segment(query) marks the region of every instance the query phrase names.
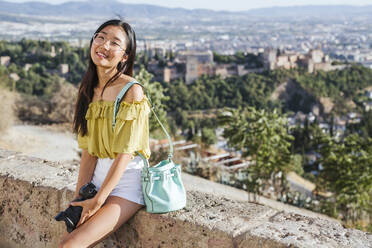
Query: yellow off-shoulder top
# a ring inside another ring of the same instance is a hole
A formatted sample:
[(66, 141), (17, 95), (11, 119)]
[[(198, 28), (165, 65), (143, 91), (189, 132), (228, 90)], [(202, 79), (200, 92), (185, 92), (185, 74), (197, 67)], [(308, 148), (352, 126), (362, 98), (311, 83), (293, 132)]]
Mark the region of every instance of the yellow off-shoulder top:
[(81, 149), (87, 150), (89, 154), (102, 158), (116, 158), (117, 155), (121, 153), (126, 153), (131, 154), (131, 158), (133, 159), (137, 152), (141, 153), (145, 158), (149, 159), (151, 153), (149, 146), (149, 114), (151, 111), (149, 102), (146, 96), (142, 100), (131, 103), (123, 101), (121, 102), (116, 118), (115, 128), (112, 130), (113, 114), (115, 102), (101, 100), (90, 103), (85, 117), (87, 121), (87, 135), (83, 136), (79, 133), (78, 136), (78, 144)]

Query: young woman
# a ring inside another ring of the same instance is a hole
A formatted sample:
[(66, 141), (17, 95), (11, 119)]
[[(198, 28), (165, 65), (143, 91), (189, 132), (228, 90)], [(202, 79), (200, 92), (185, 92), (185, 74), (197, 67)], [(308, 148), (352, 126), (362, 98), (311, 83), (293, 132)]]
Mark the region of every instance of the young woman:
[(134, 153), (138, 151), (148, 159), (150, 156), (148, 119), (150, 111), (149, 103), (140, 85), (135, 84), (128, 90), (120, 104), (116, 119), (116, 124), (113, 130), (112, 125), (115, 98), (126, 84), (133, 81), (133, 69), (136, 52), (136, 42), (135, 33), (128, 23), (118, 20), (109, 20), (101, 25), (94, 34), (90, 43), (90, 57), (88, 69), (80, 85), (74, 120), (74, 130), (78, 135), (78, 145), (83, 150), (81, 159), (78, 179), (74, 199), (78, 197), (80, 187), (90, 181), (97, 187), (97, 193), (95, 197), (81, 202), (72, 202), (71, 205), (83, 207), (81, 218), (75, 230), (70, 233), (66, 233), (58, 247), (92, 247), (117, 229), (137, 212), (144, 205), (144, 201), (141, 188), (141, 170), (143, 166), (143, 160)]

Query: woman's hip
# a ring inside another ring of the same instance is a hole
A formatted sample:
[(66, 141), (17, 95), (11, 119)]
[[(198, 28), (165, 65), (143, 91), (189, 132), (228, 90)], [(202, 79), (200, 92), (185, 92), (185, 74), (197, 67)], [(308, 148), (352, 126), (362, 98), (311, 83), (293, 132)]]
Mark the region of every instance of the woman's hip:
[[(118, 185), (129, 184), (140, 184), (141, 182), (141, 172), (144, 165), (144, 164), (141, 157), (137, 156), (134, 159), (129, 162), (118, 183)], [(97, 184), (101, 185), (105, 178), (114, 161), (114, 159), (106, 158), (98, 158), (97, 161), (92, 181)]]

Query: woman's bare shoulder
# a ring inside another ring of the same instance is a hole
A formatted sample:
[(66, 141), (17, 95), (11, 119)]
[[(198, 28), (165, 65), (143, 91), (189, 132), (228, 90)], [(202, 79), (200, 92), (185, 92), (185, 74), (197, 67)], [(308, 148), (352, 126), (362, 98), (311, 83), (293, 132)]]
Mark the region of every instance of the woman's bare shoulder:
[[(131, 103), (135, 101), (140, 101), (143, 99), (144, 95), (143, 91), (142, 86), (138, 85), (139, 84), (135, 84), (131, 86), (125, 95), (123, 100), (127, 102)], [(119, 88), (121, 89), (128, 83), (136, 79), (127, 75), (126, 75), (122, 77), (120, 78), (120, 86)]]

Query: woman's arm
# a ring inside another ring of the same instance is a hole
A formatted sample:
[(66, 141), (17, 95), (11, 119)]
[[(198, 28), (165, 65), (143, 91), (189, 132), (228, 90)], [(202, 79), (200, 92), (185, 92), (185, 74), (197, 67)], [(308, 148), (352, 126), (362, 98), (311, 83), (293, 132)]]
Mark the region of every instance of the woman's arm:
[(109, 170), (97, 194), (93, 198), (78, 202), (71, 202), (71, 206), (79, 206), (83, 207), (83, 208), (79, 222), (77, 225), (77, 227), (81, 225), (99, 210), (99, 209), (104, 203), (111, 192), (118, 183), (128, 164), (131, 159), (131, 154), (119, 154), (114, 161)]
[(87, 183), (91, 181), (95, 169), (97, 157), (95, 156), (90, 155), (87, 150), (83, 149), (82, 156), (80, 161), (80, 165), (78, 179), (73, 199), (75, 199), (79, 197), (79, 191), (82, 186)]
[(98, 204), (101, 205), (104, 203), (111, 192), (118, 183), (131, 159), (131, 155), (129, 154), (118, 154), (110, 168), (100, 188), (95, 197)]

